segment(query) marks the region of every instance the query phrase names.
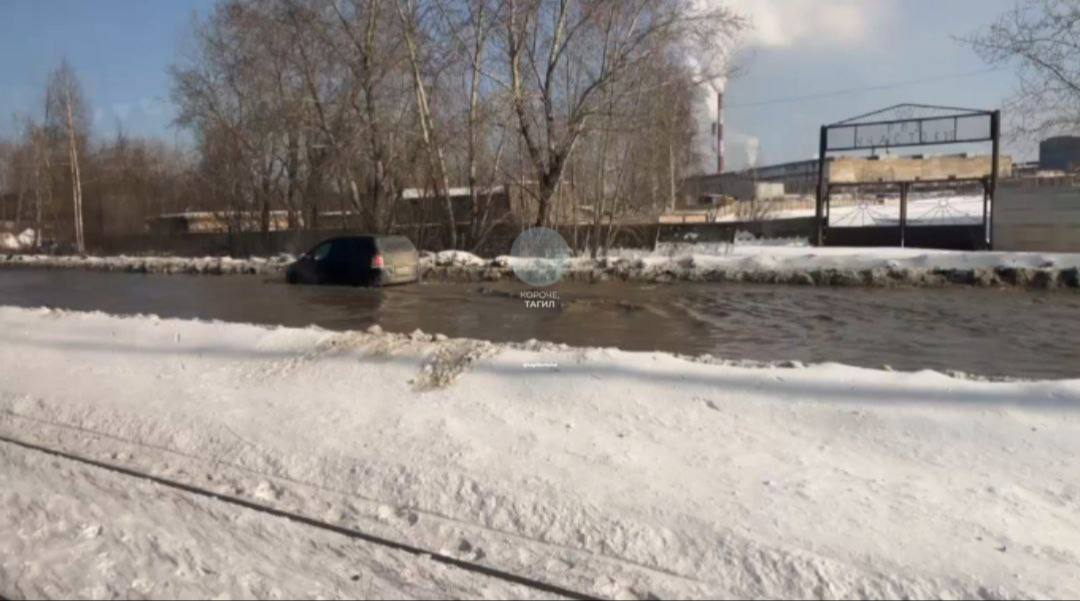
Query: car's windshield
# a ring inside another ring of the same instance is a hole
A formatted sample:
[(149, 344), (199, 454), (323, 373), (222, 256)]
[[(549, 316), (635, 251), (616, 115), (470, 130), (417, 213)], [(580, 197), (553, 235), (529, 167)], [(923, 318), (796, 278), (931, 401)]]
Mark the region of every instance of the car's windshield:
[(330, 253), (333, 243), (327, 242), (319, 245), (311, 251), (309, 253), (312, 259), (319, 261), (326, 259)]

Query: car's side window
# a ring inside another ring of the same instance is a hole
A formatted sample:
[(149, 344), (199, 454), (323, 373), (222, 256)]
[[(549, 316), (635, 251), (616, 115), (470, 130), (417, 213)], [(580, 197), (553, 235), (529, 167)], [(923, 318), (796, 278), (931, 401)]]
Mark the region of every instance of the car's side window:
[(340, 263), (347, 262), (353, 251), (353, 244), (351, 240), (347, 239), (342, 239), (334, 241), (331, 253), (335, 262)]
[(330, 242), (319, 245), (312, 254), (312, 258), (317, 261), (322, 261), (329, 255), (331, 248)]

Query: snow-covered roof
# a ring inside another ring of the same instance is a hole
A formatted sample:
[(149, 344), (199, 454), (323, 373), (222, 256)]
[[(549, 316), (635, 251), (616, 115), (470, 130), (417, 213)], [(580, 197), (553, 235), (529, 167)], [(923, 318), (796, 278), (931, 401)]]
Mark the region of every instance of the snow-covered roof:
[[(409, 200), (424, 198), (436, 198), (437, 196), (434, 190), (426, 188), (408, 188), (402, 191), (401, 198)], [(470, 195), (470, 189), (467, 185), (462, 187), (452, 187), (448, 190), (450, 197), (462, 197)], [(505, 191), (505, 187), (500, 185), (491, 187), (482, 188), (477, 191), (478, 194), (486, 195), (491, 194), (500, 194)]]

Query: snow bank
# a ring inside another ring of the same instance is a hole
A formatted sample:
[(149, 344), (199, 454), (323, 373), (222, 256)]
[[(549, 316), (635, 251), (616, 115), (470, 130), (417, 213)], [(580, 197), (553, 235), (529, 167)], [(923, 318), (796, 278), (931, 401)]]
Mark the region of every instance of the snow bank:
[[(934, 372), (898, 373), (831, 364), (751, 367), (656, 353), (634, 353), (538, 343), (502, 344), (437, 336), (300, 329), (0, 307), (0, 432), (258, 500), (604, 597), (1066, 597), (1080, 595), (1080, 490), (1075, 477), (1080, 448), (1080, 381), (988, 382), (953, 378)], [(305, 568), (295, 549), (304, 548), (314, 560), (335, 551), (300, 531), (243, 538), (268, 567), (261, 570), (212, 551), (221, 539), (248, 527), (217, 509), (182, 512), (176, 525), (187, 544), (177, 550), (174, 537), (144, 549), (149, 524), (119, 517), (143, 507), (169, 517), (171, 504), (132, 487), (122, 490), (48, 462), (23, 466), (24, 459), (0, 456), (5, 506), (28, 511), (0, 521), (0, 580), (15, 590), (63, 594), (64, 587), (41, 588), (43, 580), (62, 577), (69, 554), (53, 554), (47, 541), (102, 527), (110, 536), (79, 544), (108, 565), (83, 578), (125, 591), (137, 577), (148, 596), (170, 596), (169, 589), (204, 591), (217, 582), (243, 582), (259, 591), (294, 591), (283, 584)], [(66, 502), (34, 503), (53, 489), (94, 509), (69, 516)], [(382, 573), (411, 592), (425, 575), (404, 567)], [(188, 571), (195, 564), (215, 572), (215, 577)]]
[(0, 250), (16, 251), (22, 249), (28, 249), (32, 247), (35, 241), (35, 233), (33, 229), (27, 229), (17, 235), (5, 232), (0, 233)]
[[(1080, 287), (1080, 253), (988, 252), (890, 248), (807, 247), (797, 240), (766, 240), (763, 245), (745, 241), (735, 244), (666, 244), (654, 251), (617, 250), (602, 259), (568, 258), (563, 277), (581, 281), (619, 280), (655, 282), (685, 281), (706, 282), (736, 282), (847, 286), (939, 286), (953, 284), (985, 286), (1015, 286), (1041, 288)], [(294, 258), (287, 255), (266, 258), (95, 257), (0, 254), (0, 268), (80, 269), (144, 273), (223, 274), (280, 274)], [(463, 250), (421, 254), (421, 266), (424, 278), (457, 281), (490, 281), (514, 278), (513, 263), (519, 259), (505, 255), (486, 260)]]
[(115, 272), (179, 274), (206, 274), (217, 275), (240, 274), (263, 274), (280, 272), (296, 258), (289, 255), (282, 255), (266, 258), (237, 259), (228, 257), (206, 257), (200, 258), (137, 256), (133, 257), (125, 256), (98, 257), (94, 256), (9, 254), (0, 256), (0, 268), (75, 269)]
[[(581, 257), (570, 259), (563, 277), (587, 281), (621, 280), (658, 282), (673, 281), (769, 283), (808, 285), (862, 286), (939, 286), (953, 284), (988, 286), (1017, 286), (1043, 288), (1080, 287), (1080, 254), (964, 251), (888, 248), (806, 247), (798, 239), (786, 242), (770, 241), (765, 244), (666, 245), (653, 252), (619, 250), (604, 258), (595, 260)], [(512, 257), (498, 257), (484, 263), (452, 264), (424, 261), (424, 277), (453, 280), (497, 280), (513, 278)]]
[(468, 252), (459, 250), (447, 250), (436, 253), (430, 253), (424, 258), (433, 265), (442, 267), (449, 266), (482, 266), (487, 262), (478, 256)]

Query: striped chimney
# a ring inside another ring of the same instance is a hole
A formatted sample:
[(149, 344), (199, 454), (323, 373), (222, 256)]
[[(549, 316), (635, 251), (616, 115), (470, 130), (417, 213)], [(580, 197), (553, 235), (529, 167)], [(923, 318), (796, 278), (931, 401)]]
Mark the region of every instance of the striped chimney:
[(723, 173), (724, 167), (724, 149), (723, 126), (723, 92), (717, 92), (717, 120), (716, 124), (717, 164), (717, 174)]

